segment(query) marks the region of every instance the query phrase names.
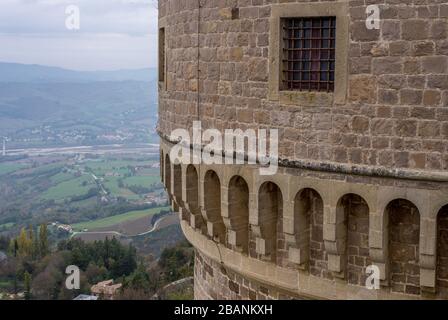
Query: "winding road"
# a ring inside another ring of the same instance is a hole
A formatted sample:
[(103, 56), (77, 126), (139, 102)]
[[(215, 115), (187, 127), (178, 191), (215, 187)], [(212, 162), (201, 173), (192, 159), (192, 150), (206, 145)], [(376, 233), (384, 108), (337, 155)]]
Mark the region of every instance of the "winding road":
[(77, 232), (73, 232), (70, 238), (72, 238), (78, 235), (87, 234), (110, 234), (125, 238), (132, 238), (141, 236), (146, 235), (153, 232), (158, 230), (160, 223), (166, 219), (170, 218), (170, 215), (168, 215), (160, 218), (156, 221), (153, 227), (149, 230), (139, 234), (131, 235), (124, 234), (117, 231), (95, 231)]

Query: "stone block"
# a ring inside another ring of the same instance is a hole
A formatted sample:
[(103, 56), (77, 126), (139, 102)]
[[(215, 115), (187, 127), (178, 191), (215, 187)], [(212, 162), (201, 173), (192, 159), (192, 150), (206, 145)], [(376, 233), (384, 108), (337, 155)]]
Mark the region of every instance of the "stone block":
[(350, 79), (350, 99), (353, 101), (370, 103), (374, 103), (376, 101), (375, 92), (376, 86), (376, 82), (374, 77), (362, 75), (360, 76), (354, 77)]
[(406, 40), (420, 40), (427, 39), (429, 34), (429, 22), (426, 20), (420, 19), (422, 20), (413, 19), (409, 19), (411, 20), (404, 20), (402, 24), (402, 38)]
[(422, 103), (423, 94), (421, 90), (402, 89), (400, 92), (400, 100), (401, 104), (408, 105), (418, 105)]
[(334, 224), (324, 224), (323, 232), (323, 236), (324, 240), (329, 241), (336, 241), (336, 225)]
[(423, 121), (419, 123), (418, 134), (420, 137), (424, 137), (431, 138), (438, 137), (440, 134), (440, 123), (437, 121)]
[(202, 218), (201, 216), (193, 215), (194, 214), (190, 215), (190, 224), (192, 228), (196, 229), (200, 228), (202, 220)]
[(328, 267), (329, 271), (340, 273), (343, 269), (343, 258), (341, 255), (329, 254), (328, 255)]
[(441, 99), (441, 95), (439, 91), (435, 90), (425, 90), (423, 96), (423, 105), (428, 106), (435, 106), (440, 104)]
[(448, 88), (448, 75), (432, 75), (428, 76), (428, 88), (438, 89), (442, 89), (447, 90)]
[(238, 242), (238, 233), (236, 231), (232, 230), (228, 230), (228, 242), (230, 245), (237, 246)]
[(352, 32), (351, 36), (353, 41), (375, 41), (379, 39), (380, 35), (380, 30), (375, 30), (377, 29), (370, 30), (366, 28), (366, 26), (365, 21), (361, 21), (357, 22), (354, 22), (351, 27)]
[(396, 74), (401, 73), (402, 69), (402, 61), (401, 57), (381, 57), (379, 58), (375, 58), (373, 59), (372, 70), (374, 74), (379, 74), (377, 75), (386, 74)]
[(218, 12), (219, 16), (223, 19), (232, 19), (232, 9), (230, 8), (221, 8)]
[(435, 254), (428, 254), (420, 253), (419, 262), (420, 267), (427, 269), (432, 269), (436, 268), (436, 262), (437, 258)]
[(355, 116), (354, 118), (353, 116), (352, 126), (352, 130), (357, 133), (363, 134), (367, 134), (369, 131), (369, 118), (361, 116)]
[(270, 249), (268, 243), (265, 239), (257, 237), (256, 240), (256, 253), (262, 255), (267, 255), (270, 253)]
[(420, 284), (423, 288), (424, 287), (434, 288), (436, 284), (436, 270), (434, 269), (427, 269), (421, 268), (420, 271)]
[(446, 21), (441, 20), (437, 20), (432, 23), (430, 31), (430, 37), (434, 39), (446, 39), (448, 36), (448, 25), (446, 22)]
[(308, 254), (307, 250), (304, 250), (297, 248), (290, 247), (288, 251), (288, 258), (290, 262), (294, 263), (299, 265), (307, 262), (308, 260)]
[(422, 71), (426, 73), (430, 73), (441, 74), (446, 73), (446, 71), (448, 67), (448, 57), (444, 56), (433, 56), (429, 57), (423, 57), (422, 60)]
[(433, 42), (427, 41), (421, 41), (413, 44), (412, 53), (416, 56), (424, 56), (433, 55), (435, 50), (435, 47)]
[(399, 40), (400, 38), (400, 21), (398, 20), (386, 20), (382, 22), (381, 29), (382, 35), (384, 40)]

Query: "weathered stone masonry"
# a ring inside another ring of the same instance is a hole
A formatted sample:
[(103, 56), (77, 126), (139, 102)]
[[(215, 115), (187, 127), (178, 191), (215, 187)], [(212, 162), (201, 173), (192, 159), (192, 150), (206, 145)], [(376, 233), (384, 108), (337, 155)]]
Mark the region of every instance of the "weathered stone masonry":
[[(160, 0), (159, 5), (159, 23), (165, 37), (163, 81), (159, 82), (159, 132), (162, 138), (161, 149), (162, 176), (175, 208), (181, 212), (184, 233), (197, 249), (195, 272), (195, 294), (197, 298), (377, 298), (448, 298), (448, 213), (448, 1), (437, 0), (325, 1), (209, 0)], [(177, 128), (191, 129), (194, 120), (201, 120), (203, 129), (252, 128), (279, 128), (281, 168), (275, 176), (260, 176), (256, 165), (181, 165), (170, 162), (170, 133)], [(287, 16), (299, 17), (320, 16), (335, 16), (337, 21), (336, 40), (336, 80), (334, 92), (297, 92), (280, 90), (279, 20)], [(381, 272), (381, 290), (364, 289), (366, 265), (379, 265)], [(380, 30), (367, 30), (365, 26), (366, 6), (377, 3), (381, 10)]]

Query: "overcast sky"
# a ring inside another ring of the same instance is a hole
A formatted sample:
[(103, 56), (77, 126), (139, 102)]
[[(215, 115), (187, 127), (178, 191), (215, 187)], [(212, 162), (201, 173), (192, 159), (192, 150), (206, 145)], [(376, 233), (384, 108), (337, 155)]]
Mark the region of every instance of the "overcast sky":
[[(157, 60), (157, 1), (153, 0), (0, 0), (0, 61), (55, 66), (79, 70), (110, 70), (155, 67)], [(71, 17), (66, 13), (66, 8), (71, 5), (79, 7), (80, 17), (80, 30), (69, 30), (66, 26), (66, 20)]]

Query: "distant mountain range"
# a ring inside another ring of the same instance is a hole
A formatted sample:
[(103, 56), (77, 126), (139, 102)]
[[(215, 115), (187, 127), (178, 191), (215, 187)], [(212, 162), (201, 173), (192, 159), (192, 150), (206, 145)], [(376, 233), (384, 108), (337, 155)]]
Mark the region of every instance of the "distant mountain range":
[(157, 69), (81, 72), (46, 66), (0, 63), (0, 137), (5, 136), (9, 137), (9, 147), (63, 146), (108, 144), (113, 143), (138, 143), (155, 141), (154, 127), (157, 121)]
[(35, 65), (31, 65), (12, 63), (4, 63), (0, 62), (0, 83), (8, 82), (33, 83), (54, 82), (58, 83), (69, 82), (87, 82), (110, 81), (140, 81), (149, 82), (157, 80), (157, 70), (154, 68), (127, 70), (105, 71), (77, 71), (54, 67)]

